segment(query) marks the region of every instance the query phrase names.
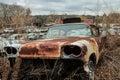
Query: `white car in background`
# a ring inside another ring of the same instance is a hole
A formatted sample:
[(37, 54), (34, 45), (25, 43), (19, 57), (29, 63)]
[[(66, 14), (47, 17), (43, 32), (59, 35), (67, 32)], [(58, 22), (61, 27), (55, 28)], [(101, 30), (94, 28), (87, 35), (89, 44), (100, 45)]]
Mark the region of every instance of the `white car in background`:
[(24, 36), (26, 35), (20, 34), (14, 34), (10, 36), (9, 35), (8, 40), (9, 40), (13, 42), (14, 43), (20, 43), (25, 42), (26, 37)]
[(13, 33), (15, 30), (11, 28), (7, 28), (3, 30), (5, 31), (3, 32), (8, 33)]
[(30, 40), (37, 40), (38, 37), (36, 33), (29, 33), (27, 37), (29, 41)]

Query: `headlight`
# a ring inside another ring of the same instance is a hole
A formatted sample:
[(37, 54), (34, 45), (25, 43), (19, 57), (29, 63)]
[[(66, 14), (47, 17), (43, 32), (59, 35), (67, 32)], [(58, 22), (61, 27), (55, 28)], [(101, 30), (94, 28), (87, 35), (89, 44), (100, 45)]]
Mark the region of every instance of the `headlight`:
[(8, 58), (9, 57), (18, 57), (19, 53), (20, 44), (19, 46), (19, 44), (15, 44), (13, 45), (4, 47), (4, 51), (6, 52)]
[(16, 54), (17, 53), (17, 49), (13, 47), (4, 47), (4, 51), (5, 50), (7, 54)]
[(62, 50), (62, 54), (66, 56), (70, 56), (77, 57), (81, 56), (81, 48), (79, 46), (73, 45), (65, 45), (67, 46), (63, 46), (61, 50)]

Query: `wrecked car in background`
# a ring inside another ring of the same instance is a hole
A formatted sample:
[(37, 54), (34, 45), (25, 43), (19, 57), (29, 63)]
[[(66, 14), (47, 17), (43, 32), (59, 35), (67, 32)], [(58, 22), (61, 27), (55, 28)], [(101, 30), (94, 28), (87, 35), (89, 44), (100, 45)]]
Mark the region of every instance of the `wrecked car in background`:
[[(10, 44), (10, 42), (4, 38), (2, 37), (0, 37), (0, 80), (6, 80), (7, 80), (8, 76), (8, 75), (10, 72), (10, 63), (7, 56), (6, 57), (6, 53), (5, 53), (3, 48), (6, 46), (9, 46)], [(3, 79), (1, 79), (1, 78), (2, 78)]]
[(26, 38), (27, 37), (23, 34), (12, 34), (14, 35), (10, 35), (8, 38), (8, 40), (12, 41), (12, 43), (21, 43), (25, 42)]
[[(81, 66), (83, 71), (89, 76), (83, 80), (87, 80), (87, 78), (94, 80), (94, 66), (97, 64), (101, 57), (102, 53), (104, 49), (105, 44), (106, 36), (101, 34), (99, 31), (99, 28), (94, 25), (89, 25), (85, 23), (69, 23), (65, 24), (56, 25), (49, 27), (48, 31), (46, 35), (46, 38), (42, 40), (37, 40), (28, 42), (23, 44), (19, 44), (15, 46), (8, 46), (4, 47), (5, 52), (8, 54), (12, 54), (11, 58), (16, 58), (18, 57), (22, 59), (20, 71), (18, 76), (18, 80), (26, 79), (26, 76), (28, 80), (30, 79), (34, 79), (39, 78), (45, 80), (49, 78), (53, 80), (62, 80), (66, 78), (69, 74), (67, 73), (73, 73), (68, 71), (71, 71), (71, 69), (75, 70)], [(43, 74), (47, 74), (46, 77), (42, 78)], [(26, 70), (30, 69), (29, 70), (29, 71)], [(30, 77), (33, 76), (35, 77)]]
[(27, 36), (28, 40), (37, 40), (37, 38), (38, 38), (36, 33), (29, 33)]

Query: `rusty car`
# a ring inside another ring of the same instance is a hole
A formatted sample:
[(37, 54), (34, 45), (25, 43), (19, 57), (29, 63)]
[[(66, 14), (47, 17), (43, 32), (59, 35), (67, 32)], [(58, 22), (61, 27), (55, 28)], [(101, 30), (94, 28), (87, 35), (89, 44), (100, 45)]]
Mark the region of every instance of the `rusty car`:
[[(22, 60), (20, 65), (18, 77), (19, 78), (18, 80), (28, 79), (29, 80), (38, 80), (39, 78), (43, 80), (63, 80), (72, 72), (68, 72), (78, 69), (81, 65), (82, 70), (79, 70), (86, 73), (88, 78), (92, 80), (94, 80), (94, 67), (98, 62), (100, 59), (102, 54), (105, 47), (105, 44), (106, 36), (101, 33), (100, 34), (99, 28), (94, 25), (89, 25), (85, 23), (65, 23), (67, 24), (62, 24), (54, 25), (48, 28), (48, 31), (45, 39), (30, 41), (25, 43), (13, 45), (9, 45), (4, 47), (4, 52), (5, 50), (6, 54), (9, 54), (9, 58), (13, 59), (12, 58), (16, 59), (18, 58)], [(46, 74), (47, 74), (45, 78), (45, 74), (43, 77), (43, 73)], [(38, 77), (33, 77), (31, 76), (35, 75)], [(86, 78), (82, 80), (87, 80), (87, 78)]]

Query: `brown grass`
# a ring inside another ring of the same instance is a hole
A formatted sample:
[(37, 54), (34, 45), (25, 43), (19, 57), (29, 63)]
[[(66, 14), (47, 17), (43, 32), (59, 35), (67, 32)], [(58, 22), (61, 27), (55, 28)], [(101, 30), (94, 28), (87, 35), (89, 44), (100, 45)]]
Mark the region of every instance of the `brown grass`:
[(96, 80), (120, 80), (120, 36), (108, 36), (108, 40), (107, 43), (108, 45), (105, 51), (104, 52), (103, 59), (100, 66), (97, 67), (95, 73), (96, 76), (95, 77)]
[[(107, 39), (107, 43), (106, 47), (107, 46), (104, 52), (104, 54), (101, 61), (100, 62), (101, 64), (96, 66), (95, 71), (95, 80), (120, 80), (120, 36), (108, 36)], [(81, 76), (80, 74), (76, 74), (79, 69), (77, 68), (76, 70), (72, 72), (69, 76), (64, 79), (67, 80), (80, 80), (79, 77), (80, 76)], [(19, 61), (19, 59), (17, 59), (16, 62), (16, 63), (19, 63), (15, 65), (13, 71), (15, 71), (11, 74), (15, 76), (11, 76), (11, 80), (15, 80), (17, 77), (18, 73), (17, 73), (19, 70), (19, 66), (16, 66), (20, 63), (18, 62), (17, 61)], [(41, 70), (37, 69), (33, 72), (31, 73), (36, 73), (42, 70), (40, 69)], [(46, 69), (47, 65), (44, 64), (45, 67), (46, 65), (45, 69), (44, 67), (42, 71), (46, 70)], [(47, 80), (49, 80), (48, 77)], [(85, 80), (87, 79), (82, 79)], [(44, 71), (46, 72), (48, 71)], [(46, 74), (47, 76), (47, 73)]]

